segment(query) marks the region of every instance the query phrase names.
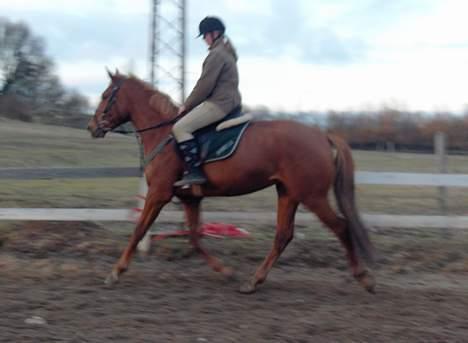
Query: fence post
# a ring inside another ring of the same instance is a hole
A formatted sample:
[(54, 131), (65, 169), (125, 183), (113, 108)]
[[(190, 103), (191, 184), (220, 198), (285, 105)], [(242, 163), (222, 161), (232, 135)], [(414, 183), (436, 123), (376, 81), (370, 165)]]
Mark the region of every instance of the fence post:
[[(445, 133), (441, 132), (436, 132), (434, 139), (435, 150), (437, 162), (438, 172), (441, 173), (447, 173), (447, 164), (446, 141), (446, 137)], [(447, 188), (444, 186), (438, 186), (439, 196), (439, 203), (440, 209), (443, 215), (446, 215), (448, 209), (447, 202)]]
[[(138, 202), (138, 206), (136, 206), (140, 209), (143, 209), (145, 202), (145, 198), (148, 190), (147, 183), (146, 179), (144, 174), (143, 174), (140, 180), (139, 195)], [(150, 230), (148, 230), (144, 237), (142, 239), (139, 243), (137, 247), (138, 252), (142, 254), (143, 255), (147, 255), (149, 252), (151, 245), (151, 237)]]

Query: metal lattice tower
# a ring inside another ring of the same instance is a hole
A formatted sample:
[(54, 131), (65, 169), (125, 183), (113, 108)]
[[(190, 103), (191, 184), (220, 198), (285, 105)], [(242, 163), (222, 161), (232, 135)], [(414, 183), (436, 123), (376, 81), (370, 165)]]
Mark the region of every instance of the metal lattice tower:
[(186, 28), (186, 0), (151, 0), (152, 4), (151, 20), (150, 41), (149, 67), (150, 73), (149, 77), (150, 81), (154, 86), (170, 95), (176, 101), (181, 103), (185, 100), (186, 48), (185, 36)]
[[(171, 96), (170, 97), (181, 104), (185, 101), (186, 47), (185, 37), (186, 27), (186, 0), (151, 0), (149, 70), (149, 79), (152, 85)], [(151, 241), (151, 234), (146, 234), (138, 245), (138, 250), (146, 255), (150, 249)], [(147, 193), (147, 183), (143, 174), (140, 184), (140, 194), (144, 197)], [(138, 203), (138, 208), (143, 208), (144, 204), (144, 199)]]

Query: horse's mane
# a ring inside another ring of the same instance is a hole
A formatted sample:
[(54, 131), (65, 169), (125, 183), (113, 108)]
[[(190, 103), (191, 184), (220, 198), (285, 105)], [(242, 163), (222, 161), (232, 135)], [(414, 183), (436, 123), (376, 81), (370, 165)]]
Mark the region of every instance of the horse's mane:
[(151, 84), (147, 82), (142, 80), (134, 75), (130, 74), (127, 78), (133, 81), (141, 86), (145, 91), (149, 91), (151, 94), (149, 101), (149, 105), (157, 112), (164, 115), (175, 115), (178, 109), (178, 107), (172, 100), (168, 95), (154, 88)]

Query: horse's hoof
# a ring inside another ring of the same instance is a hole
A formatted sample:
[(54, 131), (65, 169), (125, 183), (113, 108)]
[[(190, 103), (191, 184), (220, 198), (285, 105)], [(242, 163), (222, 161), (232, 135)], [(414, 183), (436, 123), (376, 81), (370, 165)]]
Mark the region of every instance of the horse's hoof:
[(376, 289), (376, 282), (374, 278), (369, 272), (366, 272), (357, 277), (358, 282), (370, 293), (372, 294), (376, 294), (375, 287)]
[(243, 284), (242, 284), (239, 289), (239, 292), (243, 294), (251, 294), (256, 292), (256, 288), (254, 284), (251, 282), (247, 282)]
[(119, 282), (119, 277), (117, 273), (113, 271), (107, 276), (107, 277), (104, 282), (106, 286), (111, 286)]

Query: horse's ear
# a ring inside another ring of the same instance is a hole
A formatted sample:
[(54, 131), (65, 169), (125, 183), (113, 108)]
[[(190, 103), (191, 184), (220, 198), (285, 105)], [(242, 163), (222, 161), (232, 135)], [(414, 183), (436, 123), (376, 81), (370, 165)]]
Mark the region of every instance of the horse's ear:
[(110, 70), (106, 67), (106, 71), (110, 79), (113, 80), (114, 75), (112, 74)]
[(115, 75), (117, 75), (115, 76), (120, 75), (119, 70), (116, 68)]

